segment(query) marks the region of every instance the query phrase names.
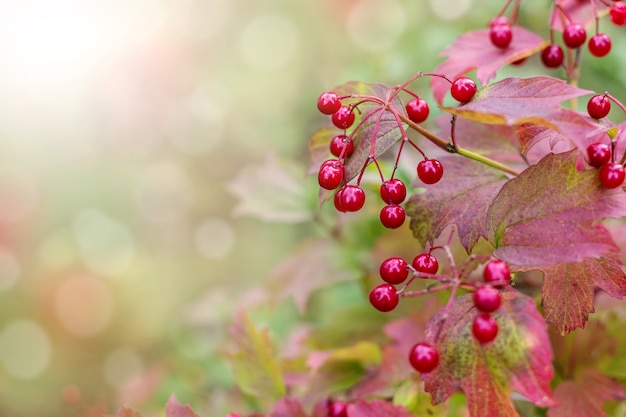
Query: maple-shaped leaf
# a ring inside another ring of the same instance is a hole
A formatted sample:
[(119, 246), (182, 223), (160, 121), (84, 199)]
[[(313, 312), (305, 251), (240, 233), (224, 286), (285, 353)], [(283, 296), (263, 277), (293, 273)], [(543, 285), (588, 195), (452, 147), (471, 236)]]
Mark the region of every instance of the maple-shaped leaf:
[(267, 401), (274, 401), (285, 395), (285, 385), (281, 367), (275, 355), (267, 330), (258, 330), (245, 312), (241, 311), (236, 317), (231, 329), (231, 333), (237, 350), (229, 355), (238, 384), (242, 391), (257, 398)]
[(119, 408), (115, 414), (111, 416), (106, 416), (109, 417), (143, 417), (141, 413), (130, 407), (126, 406), (123, 406)]
[(166, 417), (198, 417), (198, 415), (193, 411), (189, 405), (181, 405), (174, 394), (172, 394), (169, 399), (166, 405)]
[[(614, 245), (610, 251), (597, 258), (587, 258), (580, 262), (564, 263), (540, 268), (544, 273), (544, 280), (542, 288), (542, 300), (545, 320), (557, 326), (561, 334), (565, 334), (579, 327), (584, 327), (590, 313), (594, 312), (594, 292), (596, 288), (600, 288), (615, 298), (622, 298), (626, 293), (626, 280), (618, 248)], [(604, 232), (608, 237), (608, 232), (598, 229)]]
[(594, 222), (605, 217), (620, 217), (626, 214), (626, 198), (621, 190), (606, 190), (599, 182), (596, 170), (577, 171), (576, 166), (576, 151), (560, 154), (550, 154), (505, 184), (497, 195), (487, 213), (486, 226), (489, 240), (496, 249), (493, 255), (511, 264), (520, 267), (534, 267), (581, 261), (586, 258), (599, 257), (613, 249), (613, 243), (606, 231), (595, 226)]
[(496, 340), (483, 345), (472, 336), (472, 321), (479, 313), (474, 305), (472, 295), (468, 294), (455, 298), (449, 312), (442, 310), (431, 318), (426, 329), (425, 341), (438, 349), (441, 363), (432, 372), (421, 374), (427, 392), (431, 392), (433, 403), (441, 403), (459, 389), (465, 393), (470, 417), (507, 417), (518, 416), (511, 400), (511, 393), (514, 389), (540, 408), (557, 404), (551, 394), (550, 382), (554, 372), (551, 364), (553, 356), (544, 319), (536, 309), (533, 299), (510, 288), (502, 293), (502, 306), (491, 315), (497, 320), (499, 331)]
[(555, 389), (554, 394), (560, 404), (549, 409), (547, 415), (549, 417), (603, 417), (607, 415), (604, 406), (604, 402), (612, 400), (623, 400), (625, 396), (623, 387), (618, 383), (601, 372), (593, 368), (589, 368), (580, 373), (574, 380), (566, 380), (560, 383)]
[[(527, 57), (539, 51), (550, 43), (533, 32), (519, 26), (513, 26), (513, 39), (508, 48), (498, 48), (492, 45), (489, 39), (489, 29), (484, 29), (468, 32), (456, 38), (453, 44), (442, 51), (440, 56), (448, 58), (435, 69), (435, 73), (442, 74), (453, 80), (475, 69), (478, 80), (484, 85), (495, 77), (498, 69), (517, 60)], [(430, 85), (437, 103), (442, 104), (446, 94), (450, 89), (450, 83), (438, 77), (432, 77)]]
[(527, 123), (548, 127), (564, 135), (581, 150), (586, 150), (587, 143), (586, 136), (599, 129), (599, 124), (586, 115), (562, 108), (560, 103), (592, 92), (568, 84), (562, 80), (547, 76), (539, 76), (528, 78), (508, 78), (480, 88), (472, 101), (457, 107), (447, 107), (442, 109), (463, 118), (489, 124), (501, 124), (511, 126), (515, 126)]
[(414, 417), (414, 415), (408, 412), (405, 407), (393, 405), (392, 403), (380, 400), (373, 400), (369, 402), (361, 400), (348, 405), (348, 417)]
[(519, 145), (519, 150), (525, 158), (529, 165), (533, 165), (550, 153), (562, 153), (573, 149), (574, 145), (567, 137), (552, 129), (539, 125), (528, 123), (524, 123), (516, 128), (515, 130)]
[(474, 161), (456, 156), (445, 156), (440, 159), (445, 168), (444, 176), (439, 182), (428, 186), (427, 190), (423, 193), (412, 196), (405, 207), (406, 213), (411, 219), (410, 226), (414, 235), (423, 245), (427, 242), (432, 243), (449, 224), (457, 224), (460, 241), (469, 253), (480, 237), (486, 237), (485, 222), (487, 212), (493, 200), (506, 180), (505, 176), (492, 169)]

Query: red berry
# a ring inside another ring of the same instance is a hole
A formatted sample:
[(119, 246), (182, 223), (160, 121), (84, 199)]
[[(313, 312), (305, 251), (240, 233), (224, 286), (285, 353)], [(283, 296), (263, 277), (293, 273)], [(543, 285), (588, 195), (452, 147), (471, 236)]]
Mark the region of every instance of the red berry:
[(541, 54), (541, 60), (544, 65), (548, 68), (555, 68), (559, 67), (563, 63), (564, 57), (563, 49), (558, 45), (552, 44), (544, 48)]
[(386, 284), (381, 284), (372, 289), (369, 296), (370, 303), (378, 310), (382, 312), (388, 312), (394, 310), (398, 304), (399, 300), (396, 289), (392, 284), (384, 283)]
[(590, 38), (588, 44), (588, 48), (591, 54), (597, 57), (604, 57), (610, 52), (611, 48), (611, 39), (609, 35), (605, 33), (598, 33)]
[(587, 150), (588, 158), (588, 163), (593, 167), (598, 168), (607, 163), (608, 163), (611, 157), (611, 148), (609, 145), (601, 143), (593, 143), (588, 146)]
[(333, 402), (329, 403), (328, 409), (328, 413), (329, 417), (348, 417), (347, 410), (347, 405), (345, 402), (339, 401), (331, 401)]
[(496, 311), (500, 307), (501, 303), (501, 295), (499, 290), (494, 287), (490, 285), (483, 285), (476, 290), (473, 295), (473, 301), (476, 308), (482, 312), (490, 313)]
[(380, 195), (383, 201), (388, 204), (399, 204), (403, 202), (406, 197), (407, 192), (405, 184), (401, 180), (396, 178), (393, 178), (382, 183), (380, 189)]
[(621, 26), (626, 25), (626, 4), (621, 1), (617, 1), (612, 5), (609, 13), (611, 21), (616, 25)]
[(355, 117), (354, 113), (350, 107), (346, 106), (341, 106), (336, 112), (332, 114), (331, 119), (332, 123), (337, 127), (341, 129), (348, 129), (354, 123)]
[(610, 111), (611, 105), (609, 98), (605, 95), (597, 94), (590, 98), (587, 104), (587, 109), (589, 116), (596, 119), (600, 119), (606, 117)]
[(483, 277), (485, 282), (491, 283), (494, 287), (498, 288), (502, 288), (510, 284), (511, 279), (511, 275), (510, 270), (507, 264), (503, 261), (495, 259), (487, 262), (483, 271)]
[(396, 229), (402, 226), (405, 220), (405, 211), (401, 206), (393, 204), (383, 207), (380, 213), (380, 220), (383, 225), (387, 228)]
[(444, 171), (443, 164), (442, 166), (441, 162), (435, 159), (427, 159), (420, 162), (417, 167), (417, 174), (421, 181), (426, 184), (433, 184), (438, 182), (442, 178)]
[(477, 90), (476, 83), (472, 79), (465, 77), (460, 77), (453, 82), (451, 88), (451, 94), (454, 99), (462, 103), (469, 102), (474, 96)]
[(364, 206), (365, 200), (365, 192), (360, 187), (351, 185), (347, 185), (340, 190), (339, 197), (339, 204), (343, 211), (348, 212), (355, 212), (360, 210)]
[(413, 346), (409, 354), (409, 361), (412, 367), (417, 371), (421, 373), (427, 373), (433, 371), (439, 363), (439, 355), (436, 349), (431, 345), (422, 342)]
[(429, 106), (427, 102), (423, 99), (419, 98), (412, 98), (405, 106), (408, 118), (412, 121), (416, 123), (420, 123), (426, 120), (429, 114)]
[(325, 92), (320, 95), (317, 101), (317, 107), (320, 112), (327, 115), (330, 115), (338, 111), (341, 106), (341, 101), (338, 96), (335, 92), (329, 91), (330, 92)]
[(626, 175), (625, 170), (623, 165), (618, 163), (613, 162), (609, 162), (601, 167), (599, 172), (599, 176), (601, 184), (607, 189), (611, 189), (619, 187), (623, 184)]
[(429, 274), (436, 274), (439, 268), (439, 266), (437, 258), (431, 254), (427, 253), (423, 253), (416, 256), (412, 262), (412, 266), (416, 271)]
[(587, 34), (585, 29), (583, 25), (577, 23), (573, 23), (568, 25), (564, 28), (563, 35), (563, 41), (565, 45), (569, 48), (574, 49), (578, 48), (584, 44), (586, 40)]
[(340, 212), (346, 212), (342, 205), (342, 199), (341, 195), (343, 191), (343, 187), (335, 193), (333, 201), (334, 203), (335, 208)]
[(325, 189), (331, 190), (336, 188), (342, 183), (343, 177), (344, 167), (342, 163), (335, 159), (331, 159), (324, 162), (321, 166), (318, 173), (318, 182), (321, 187)]
[(403, 259), (399, 257), (392, 257), (385, 260), (381, 265), (379, 271), (382, 279), (387, 283), (395, 285), (400, 284), (405, 281), (408, 276), (409, 272), (407, 262)]
[(498, 333), (498, 325), (496, 321), (490, 314), (486, 313), (482, 313), (477, 316), (474, 320), (472, 326), (472, 332), (477, 341), (482, 344), (485, 344), (494, 340)]
[(501, 24), (497, 25), (490, 26), (489, 33), (491, 43), (495, 46), (499, 48), (507, 48), (510, 44), (512, 40), (513, 36), (512, 28), (510, 24)]
[(347, 158), (353, 153), (354, 149), (354, 145), (352, 140), (348, 136), (344, 135), (337, 135), (331, 140), (330, 145), (330, 150), (333, 155), (339, 158), (340, 157)]

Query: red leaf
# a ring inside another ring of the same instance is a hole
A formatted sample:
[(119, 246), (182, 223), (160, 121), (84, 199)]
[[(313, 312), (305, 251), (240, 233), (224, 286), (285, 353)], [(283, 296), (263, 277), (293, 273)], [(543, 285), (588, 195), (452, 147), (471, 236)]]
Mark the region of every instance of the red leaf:
[[(440, 55), (448, 58), (435, 69), (434, 73), (443, 74), (452, 80), (466, 74), (472, 70), (477, 68), (477, 78), (483, 85), (494, 78), (498, 69), (517, 60), (535, 54), (550, 43), (539, 36), (519, 26), (513, 26), (513, 40), (508, 48), (503, 49), (492, 46), (489, 39), (489, 29), (468, 32), (456, 38), (453, 44), (442, 51)], [(433, 77), (430, 84), (436, 100), (440, 105), (450, 88), (450, 83), (438, 77)]]
[(509, 417), (518, 415), (511, 401), (511, 390), (517, 391), (535, 404), (542, 407), (555, 405), (549, 384), (553, 376), (552, 360), (553, 356), (544, 319), (537, 311), (533, 299), (514, 290), (508, 290), (502, 293), (502, 305), (493, 315), (499, 326), (499, 333), (493, 342), (482, 345), (474, 339), (471, 328), (474, 317), (478, 314), (470, 294), (455, 298), (448, 315), (443, 309), (431, 319), (426, 330), (426, 342), (436, 347), (440, 354), (440, 364), (434, 371), (421, 375), (426, 384), (426, 391), (430, 392), (435, 404), (443, 402), (458, 389), (466, 394), (470, 417)]
[(356, 403), (348, 405), (348, 417), (414, 417), (414, 415), (408, 412), (404, 407), (398, 406), (394, 406), (392, 403), (379, 400), (374, 400), (370, 402), (360, 401)]
[(592, 92), (568, 84), (564, 81), (556, 78), (545, 76), (538, 76), (530, 78), (508, 78), (481, 88), (477, 93), (473, 100), (461, 106), (452, 108), (444, 108), (444, 110), (463, 118), (485, 123), (513, 126), (529, 123), (548, 127), (564, 135), (581, 149), (586, 150), (586, 137), (598, 129), (600, 125), (587, 116), (561, 107), (560, 103)]
[(543, 126), (527, 123), (517, 127), (516, 132), (519, 143), (519, 151), (523, 154), (530, 165), (533, 165), (550, 153), (561, 153), (566, 152), (572, 149), (573, 145), (566, 137), (554, 130)]
[(192, 411), (191, 407), (188, 405), (182, 406), (178, 401), (175, 395), (173, 393), (169, 399), (166, 405), (166, 417), (199, 417), (196, 413)]
[(605, 190), (599, 182), (596, 170), (578, 171), (576, 167), (576, 151), (560, 154), (550, 154), (504, 185), (487, 212), (487, 232), (491, 243), (496, 247), (495, 256), (513, 265), (521, 267), (534, 267), (581, 261), (586, 258), (602, 256), (613, 248), (613, 242), (606, 232), (594, 226), (594, 222), (605, 217), (620, 217), (626, 214), (626, 201), (623, 191)]
[(309, 417), (304, 411), (302, 406), (298, 400), (294, 398), (282, 398), (275, 403), (273, 411), (269, 413), (268, 417)]
[(416, 238), (423, 244), (427, 242), (432, 243), (449, 224), (456, 224), (461, 241), (468, 253), (481, 236), (486, 238), (485, 225), (485, 219), (489, 206), (507, 178), (496, 171), (474, 161), (456, 156), (441, 157), (445, 172), (441, 181), (428, 187), (426, 192), (414, 195), (405, 206), (406, 214), (411, 217), (410, 226)]
[(599, 287), (615, 298), (622, 298), (626, 293), (626, 276), (623, 271), (618, 247), (613, 247), (611, 251), (596, 259), (587, 258), (581, 262), (560, 264), (549, 267), (540, 267), (544, 274), (544, 280), (542, 288), (544, 313), (546, 321), (554, 323), (562, 334), (568, 333), (578, 327), (584, 327), (590, 313), (594, 312), (593, 300), (595, 287)]
[(567, 380), (561, 383), (555, 390), (554, 395), (560, 403), (558, 406), (548, 409), (547, 417), (603, 417), (607, 415), (603, 406), (605, 401), (612, 400), (621, 400), (625, 398), (624, 391), (621, 385), (599, 371), (594, 369), (588, 369), (583, 372), (574, 380)]

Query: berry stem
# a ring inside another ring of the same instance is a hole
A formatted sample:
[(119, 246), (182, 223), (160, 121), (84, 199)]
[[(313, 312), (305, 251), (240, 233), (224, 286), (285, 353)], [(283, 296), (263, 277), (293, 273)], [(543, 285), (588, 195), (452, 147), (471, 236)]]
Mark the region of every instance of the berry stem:
[(626, 108), (623, 103), (622, 103), (616, 98), (609, 93), (605, 91), (604, 96), (606, 97), (612, 101), (625, 113), (626, 113)]
[[(455, 284), (451, 283), (447, 283), (436, 287), (429, 286), (423, 290), (403, 292), (402, 295), (404, 297), (416, 297), (435, 292), (446, 290), (453, 287)], [(397, 292), (400, 296), (401, 290)]]
[(489, 158), (483, 156), (471, 151), (452, 144), (442, 138), (413, 122), (402, 114), (398, 113), (398, 117), (404, 122), (408, 124), (411, 128), (415, 130), (435, 145), (451, 153), (456, 153), (463, 156), (496, 169), (513, 176), (518, 176), (520, 173), (507, 166)]

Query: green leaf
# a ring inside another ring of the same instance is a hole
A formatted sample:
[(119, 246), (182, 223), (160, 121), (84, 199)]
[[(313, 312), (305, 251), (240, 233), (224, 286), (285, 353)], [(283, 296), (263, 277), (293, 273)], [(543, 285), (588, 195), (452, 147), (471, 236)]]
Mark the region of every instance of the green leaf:
[(274, 401), (285, 395), (285, 385), (281, 367), (275, 355), (267, 330), (257, 330), (246, 312), (242, 311), (236, 316), (235, 321), (231, 327), (231, 333), (237, 348), (236, 352), (229, 355), (238, 384), (242, 391), (264, 401)]

